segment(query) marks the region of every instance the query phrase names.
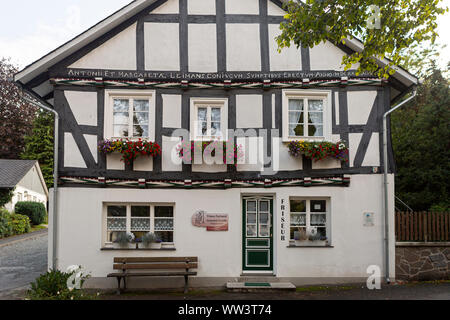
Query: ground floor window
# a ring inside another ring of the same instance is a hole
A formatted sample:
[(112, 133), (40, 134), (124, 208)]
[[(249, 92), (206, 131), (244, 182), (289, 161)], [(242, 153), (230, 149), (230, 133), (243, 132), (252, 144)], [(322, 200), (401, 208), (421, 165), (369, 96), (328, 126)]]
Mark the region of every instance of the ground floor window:
[(328, 201), (325, 199), (312, 199), (290, 198), (290, 240), (299, 243), (311, 243), (309, 242), (319, 243), (329, 241), (329, 225), (330, 215)]
[(151, 232), (155, 234), (163, 243), (174, 243), (174, 209), (173, 205), (169, 205), (115, 204), (108, 204), (106, 207), (106, 243), (114, 243), (118, 237), (120, 233), (133, 233), (136, 239), (141, 239), (146, 233)]

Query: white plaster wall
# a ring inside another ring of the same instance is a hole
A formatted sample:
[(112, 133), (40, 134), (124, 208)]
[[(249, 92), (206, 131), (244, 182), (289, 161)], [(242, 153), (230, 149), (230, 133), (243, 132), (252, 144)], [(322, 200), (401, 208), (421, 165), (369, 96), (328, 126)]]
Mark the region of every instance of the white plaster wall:
[(188, 3), (188, 14), (191, 15), (215, 15), (216, 13), (216, 0), (189, 0)]
[(274, 169), (278, 171), (288, 171), (303, 170), (303, 164), (302, 157), (294, 157), (289, 154), (288, 144), (283, 142), (281, 138), (274, 138), (272, 145), (274, 146), (273, 151)]
[[(95, 277), (105, 277), (112, 269), (113, 256), (199, 256), (198, 277), (223, 277), (234, 278), (239, 277), (242, 271), (242, 222), (241, 195), (274, 195), (274, 272), (277, 277), (307, 278), (312, 277), (324, 278), (367, 277), (366, 270), (369, 265), (379, 265), (383, 271), (383, 254), (382, 175), (353, 175), (350, 187), (329, 187), (253, 189), (205, 190), (161, 190), (64, 188), (60, 190), (58, 218), (59, 268), (64, 269), (73, 264), (81, 265)], [(175, 230), (174, 239), (176, 251), (99, 251), (102, 246), (103, 204), (108, 202), (159, 203), (175, 204)], [(332, 247), (322, 248), (288, 248), (289, 240), (281, 241), (280, 232), (281, 219), (280, 215), (281, 199), (288, 203), (290, 197), (321, 197), (330, 198)], [(203, 228), (192, 227), (191, 217), (199, 208), (211, 213), (229, 213), (229, 232), (208, 232)], [(394, 240), (393, 176), (390, 175), (390, 239)], [(363, 212), (374, 212), (374, 227), (364, 227)], [(394, 244), (391, 240), (391, 272), (394, 272)]]
[(380, 144), (380, 137), (378, 132), (374, 132), (371, 137), (365, 157), (363, 161), (362, 166), (380, 166), (380, 148), (379, 150)]
[(343, 71), (345, 67), (341, 64), (342, 58), (345, 54), (344, 52), (332, 44), (332, 43), (328, 41), (325, 43), (321, 42), (320, 44), (310, 49), (311, 70), (332, 70)]
[(73, 113), (78, 124), (83, 125), (97, 126), (97, 103), (98, 105), (97, 96), (97, 92), (68, 91), (64, 91), (64, 94)]
[(263, 99), (262, 95), (236, 95), (236, 128), (263, 128)]
[(335, 104), (335, 109), (336, 121), (336, 125), (339, 125), (340, 123), (340, 107), (339, 96), (339, 92), (335, 92), (334, 98)]
[(136, 57), (136, 23), (123, 31), (101, 45), (68, 67), (71, 68), (102, 69), (132, 70), (136, 70), (137, 66)]
[(188, 24), (188, 41), (189, 63), (189, 71), (194, 72), (217, 72), (217, 43), (216, 24)]
[(178, 14), (179, 12), (179, 0), (169, 0), (163, 4), (149, 13), (153, 14)]
[(226, 14), (259, 14), (259, 0), (225, 0), (225, 10)]
[(181, 128), (181, 106), (182, 102), (181, 99), (181, 95), (162, 95), (163, 103), (163, 127), (168, 128)]
[(283, 16), (287, 13), (284, 10), (275, 4), (270, 0), (267, 0), (268, 4), (268, 15), (271, 16)]
[(358, 148), (362, 138), (363, 133), (350, 133), (349, 136), (349, 166), (352, 167), (353, 167), (354, 163), (354, 159), (356, 155)]
[(253, 171), (262, 171), (264, 168), (264, 139), (261, 137), (241, 137), (237, 139), (237, 144), (241, 151), (242, 156), (238, 161), (237, 170), (238, 172)]
[(302, 70), (301, 55), (301, 49), (296, 47), (296, 46), (293, 42), (289, 48), (283, 48), (281, 52), (278, 52), (278, 46), (277, 41), (274, 39), (282, 33), (278, 24), (269, 24), (269, 38), (270, 60), (270, 67), (271, 71), (279, 71), (298, 70)]
[(225, 172), (227, 172), (227, 165), (225, 164), (208, 164), (204, 161), (203, 160), (202, 164), (193, 164), (192, 167), (192, 172), (212, 173)]
[[(261, 71), (260, 36), (259, 24), (226, 24), (226, 31), (227, 55), (227, 70), (230, 71)], [(242, 3), (248, 3), (246, 1)]]
[(145, 66), (147, 70), (153, 70), (176, 71), (180, 70), (179, 43), (179, 23), (144, 23), (145, 45)]
[(72, 134), (73, 133), (65, 133), (64, 136), (64, 167), (82, 168), (86, 168), (87, 167), (85, 162), (78, 147)]
[(97, 135), (89, 135), (85, 134), (83, 135), (88, 145), (90, 151), (93, 157), (95, 162), (97, 163), (98, 159), (98, 139)]
[(182, 161), (179, 157), (177, 151), (177, 147), (181, 142), (181, 138), (162, 136), (162, 170), (165, 171), (182, 172)]
[(350, 91), (347, 93), (348, 105), (348, 115), (349, 125), (363, 125), (367, 124), (368, 119), (373, 106), (377, 96), (378, 92), (373, 90), (374, 91)]

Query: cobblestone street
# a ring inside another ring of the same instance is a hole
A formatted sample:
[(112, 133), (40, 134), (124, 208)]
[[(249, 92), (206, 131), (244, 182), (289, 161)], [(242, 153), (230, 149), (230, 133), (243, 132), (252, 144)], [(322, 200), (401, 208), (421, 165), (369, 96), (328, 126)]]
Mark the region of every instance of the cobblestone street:
[(14, 298), (18, 293), (22, 294), (28, 285), (41, 274), (45, 272), (47, 268), (47, 233), (36, 236), (30, 239), (18, 241), (5, 246), (0, 246), (0, 299), (5, 299)]

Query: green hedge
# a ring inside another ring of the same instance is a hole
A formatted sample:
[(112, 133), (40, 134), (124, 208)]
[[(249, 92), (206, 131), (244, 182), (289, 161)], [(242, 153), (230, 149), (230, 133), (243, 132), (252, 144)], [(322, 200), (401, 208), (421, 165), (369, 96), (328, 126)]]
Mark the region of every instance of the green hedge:
[(14, 235), (13, 231), (12, 220), (11, 214), (5, 209), (0, 208), (0, 238), (5, 238)]
[(29, 233), (31, 230), (30, 220), (28, 216), (17, 214), (13, 214), (12, 217), (12, 223), (13, 233), (16, 235), (27, 233)]
[(44, 204), (35, 202), (18, 202), (15, 206), (15, 213), (18, 214), (24, 215), (30, 218), (32, 224), (35, 225), (39, 225), (43, 223), (45, 221), (47, 213)]
[(5, 238), (10, 236), (23, 234), (31, 231), (30, 219), (26, 216), (17, 214), (10, 214), (6, 209), (0, 209), (0, 238)]

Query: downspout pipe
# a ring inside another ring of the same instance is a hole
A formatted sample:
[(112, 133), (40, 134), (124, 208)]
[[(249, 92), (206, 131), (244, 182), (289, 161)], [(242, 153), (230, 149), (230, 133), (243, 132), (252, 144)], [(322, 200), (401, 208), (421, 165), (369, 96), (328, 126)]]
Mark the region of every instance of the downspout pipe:
[(387, 133), (388, 135), (387, 124), (387, 117), (392, 113), (416, 97), (417, 92), (415, 88), (411, 96), (386, 112), (383, 116), (383, 140), (384, 172), (384, 210), (385, 226), (384, 235), (385, 257), (385, 277), (386, 283), (390, 284), (390, 274), (389, 267), (390, 263), (389, 248), (389, 208), (388, 199), (389, 201), (388, 192), (388, 173), (389, 169), (388, 152), (388, 140)]
[[(58, 188), (58, 165), (59, 157), (58, 153), (59, 137), (59, 114), (52, 108), (39, 101), (39, 98), (35, 98), (36, 100), (31, 99), (22, 93), (22, 99), (27, 102), (41, 109), (43, 109), (54, 114), (54, 159), (53, 178), (54, 182), (52, 206), (53, 206), (52, 234), (53, 238), (52, 245), (52, 269), (57, 271), (57, 249), (58, 221), (57, 208), (58, 200), (57, 202)], [(21, 87), (21, 89), (27, 92), (34, 97), (35, 95), (19, 82), (14, 82)]]

